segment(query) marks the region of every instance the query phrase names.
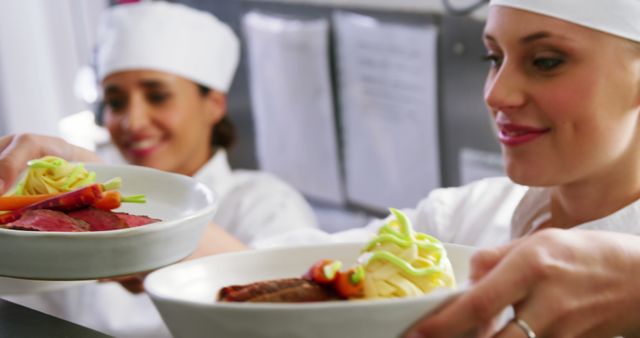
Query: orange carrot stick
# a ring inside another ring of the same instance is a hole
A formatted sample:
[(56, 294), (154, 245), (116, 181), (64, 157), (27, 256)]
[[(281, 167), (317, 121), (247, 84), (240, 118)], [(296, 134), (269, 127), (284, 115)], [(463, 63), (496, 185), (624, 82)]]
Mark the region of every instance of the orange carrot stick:
[(121, 203), (121, 194), (117, 191), (112, 190), (104, 192), (102, 197), (92, 205), (97, 208), (108, 211), (119, 207)]
[(62, 193), (52, 193), (50, 194), (29, 195), (19, 196), (0, 196), (0, 210), (4, 211), (8, 211), (15, 210), (34, 204), (61, 194)]

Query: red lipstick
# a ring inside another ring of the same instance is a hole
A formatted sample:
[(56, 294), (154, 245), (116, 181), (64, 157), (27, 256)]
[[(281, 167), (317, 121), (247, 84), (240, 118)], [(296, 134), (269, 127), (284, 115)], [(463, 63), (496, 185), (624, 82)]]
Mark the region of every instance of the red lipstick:
[(506, 146), (519, 146), (539, 138), (550, 130), (549, 128), (540, 128), (521, 125), (510, 123), (498, 123), (498, 130), (499, 128), (498, 137), (500, 142)]

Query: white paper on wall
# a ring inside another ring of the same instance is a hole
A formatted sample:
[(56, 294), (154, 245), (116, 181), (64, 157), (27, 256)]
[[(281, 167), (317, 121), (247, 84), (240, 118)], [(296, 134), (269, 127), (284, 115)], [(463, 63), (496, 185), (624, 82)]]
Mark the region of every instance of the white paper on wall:
[(344, 203), (344, 195), (340, 173), (329, 58), (329, 21), (325, 19), (301, 20), (276, 17), (256, 12), (250, 12), (243, 17), (243, 26), (246, 37), (251, 97), (256, 131), (257, 155), (260, 168), (273, 173), (286, 180), (307, 196), (340, 204)]
[(339, 101), (343, 132), (347, 197), (351, 201), (377, 209), (383, 210), (389, 207), (412, 207), (432, 189), (440, 186), (439, 152), (437, 128), (437, 28), (430, 24), (405, 24), (378, 20), (373, 17), (347, 12), (337, 12), (333, 17), (335, 25), (339, 87)]

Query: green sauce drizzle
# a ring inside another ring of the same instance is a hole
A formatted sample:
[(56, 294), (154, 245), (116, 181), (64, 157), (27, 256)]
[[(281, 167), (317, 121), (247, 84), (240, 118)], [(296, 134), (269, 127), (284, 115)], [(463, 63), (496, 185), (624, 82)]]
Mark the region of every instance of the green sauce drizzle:
[[(423, 233), (416, 233), (413, 229), (411, 222), (405, 213), (394, 208), (390, 208), (391, 213), (395, 216), (396, 220), (390, 221), (381, 228), (377, 236), (374, 238), (364, 247), (363, 252), (367, 252), (369, 255), (366, 259), (366, 265), (373, 261), (380, 260), (386, 261), (394, 265), (399, 268), (407, 274), (413, 276), (425, 276), (435, 274), (447, 275), (443, 267), (443, 257), (446, 257), (442, 243), (434, 237)], [(411, 263), (386, 250), (375, 250), (385, 243), (391, 243), (403, 248), (408, 248), (414, 245), (420, 250), (426, 251), (428, 255), (434, 258), (433, 262), (434, 266), (419, 268), (414, 267)]]

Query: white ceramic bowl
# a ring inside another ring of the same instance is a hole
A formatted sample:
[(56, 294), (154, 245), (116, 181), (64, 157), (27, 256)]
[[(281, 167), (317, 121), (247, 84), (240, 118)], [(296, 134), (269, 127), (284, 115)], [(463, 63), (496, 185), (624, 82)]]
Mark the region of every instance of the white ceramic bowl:
[[(322, 258), (337, 259), (347, 262), (354, 262), (363, 243), (345, 243), (339, 244), (284, 248), (217, 255), (181, 263), (155, 271), (146, 278), (145, 287), (174, 337), (271, 337), (275, 338), (306, 337), (390, 338), (399, 336), (408, 326), (462, 290), (442, 290), (420, 297), (387, 300), (341, 301), (290, 304), (246, 303), (227, 303), (215, 301), (219, 288), (234, 284), (243, 284), (262, 280), (300, 276), (314, 263)], [(458, 282), (463, 284), (468, 278), (469, 260), (474, 250), (469, 247), (445, 244)]]
[[(206, 226), (213, 217), (217, 204), (213, 192), (204, 185), (190, 177), (137, 166), (91, 165), (87, 164), (85, 168), (96, 172), (98, 182), (104, 182), (114, 177), (121, 177), (123, 182), (121, 190), (123, 195), (146, 194), (146, 204), (125, 204), (117, 210), (157, 218), (163, 221), (138, 227), (119, 230), (75, 233), (65, 232), (46, 232), (0, 229), (0, 276), (44, 280), (70, 280), (93, 279), (118, 276), (155, 269), (178, 261), (194, 251)], [(36, 288), (47, 288), (46, 283), (31, 283)]]

